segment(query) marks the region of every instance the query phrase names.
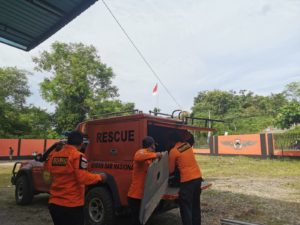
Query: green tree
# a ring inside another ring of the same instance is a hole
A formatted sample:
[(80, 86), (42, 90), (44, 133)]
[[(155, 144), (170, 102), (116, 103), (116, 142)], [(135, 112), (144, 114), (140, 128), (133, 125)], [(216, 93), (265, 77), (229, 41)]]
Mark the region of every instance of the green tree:
[(51, 78), (46, 78), (41, 84), (41, 89), (42, 97), (47, 101), (56, 105), (54, 117), (56, 124), (56, 130), (59, 132), (72, 129), (80, 122), (95, 115), (108, 112), (114, 112), (128, 108), (133, 109), (135, 105), (131, 104), (123, 104), (115, 98), (118, 97), (118, 90), (116, 86), (112, 85), (112, 80), (114, 76), (112, 69), (101, 62), (96, 49), (92, 46), (87, 46), (80, 43), (72, 43), (70, 44), (55, 42), (52, 47), (50, 52), (46, 51), (42, 52), (38, 57), (34, 57), (33, 60), (36, 64), (35, 70), (48, 72), (52, 74)]
[(133, 111), (134, 107), (134, 103), (123, 103), (119, 100), (115, 99), (117, 100), (107, 100), (100, 102), (95, 102), (95, 105), (92, 106), (90, 111), (89, 114), (90, 117), (95, 117), (99, 116), (116, 112), (122, 112)]
[(278, 113), (278, 109), (287, 104), (288, 104), (288, 101), (284, 92), (283, 93), (271, 94), (268, 99), (267, 111), (266, 113), (273, 116), (274, 117), (276, 117)]
[(0, 68), (0, 137), (11, 137), (21, 135), (24, 131), (28, 130), (28, 126), (20, 121), (20, 112), (24, 107), (26, 99), (30, 94), (29, 88), (27, 82), (27, 71), (19, 70), (14, 67), (9, 67), (5, 68)]
[(14, 67), (9, 67), (5, 68), (0, 68), (0, 102), (8, 104), (19, 109), (22, 108), (26, 101), (26, 97), (30, 96), (30, 92), (28, 84), (27, 76), (25, 75), (29, 72), (23, 71), (25, 70), (20, 70)]
[(286, 85), (284, 92), (289, 99), (296, 101), (299, 103), (300, 103), (300, 82), (293, 82)]
[(224, 119), (226, 123), (213, 124), (218, 131), (219, 134), (223, 134), (226, 131), (231, 134), (250, 133), (257, 133), (270, 126), (274, 125), (274, 117), (276, 117), (279, 108), (284, 105), (288, 104), (288, 101), (283, 93), (277, 94), (272, 94), (269, 96), (265, 96), (255, 95), (253, 92), (245, 90), (235, 91), (228, 91), (215, 90), (211, 91), (206, 91), (200, 92), (194, 100), (194, 105), (192, 109), (193, 110), (192, 114), (197, 117), (208, 117), (209, 112), (212, 119)]
[(280, 108), (279, 112), (276, 118), (276, 123), (282, 128), (289, 128), (293, 125), (299, 124), (300, 122), (300, 103), (294, 100), (288, 104)]
[(31, 106), (25, 108), (21, 111), (19, 115), (19, 119), (27, 128), (27, 130), (22, 133), (22, 137), (29, 138), (57, 138), (60, 136), (53, 130), (54, 126), (53, 116), (51, 115), (47, 112), (46, 111), (39, 108), (31, 105)]
[(284, 128), (289, 128), (293, 125), (299, 124), (300, 122), (300, 82), (294, 82), (287, 84), (283, 93), (282, 93), (285, 97), (285, 98), (289, 100), (286, 104), (282, 104), (279, 108), (278, 113), (276, 117), (276, 123), (279, 127)]
[(236, 101), (234, 98), (234, 94), (233, 94), (229, 92), (218, 90), (215, 90), (211, 91), (204, 91), (199, 93), (198, 96), (194, 98), (194, 105), (192, 109), (195, 116), (203, 116), (207, 117), (209, 110), (212, 115), (217, 116), (222, 118), (230, 111), (234, 109), (235, 111), (236, 107)]
[(20, 138), (24, 137), (33, 138), (43, 138), (52, 137), (56, 135), (52, 131), (53, 125), (51, 121), (51, 116), (45, 111), (38, 108), (34, 106), (26, 106), (26, 99), (31, 94), (29, 89), (27, 75), (30, 74), (26, 71), (18, 69), (14, 67), (9, 67), (5, 68), (0, 68), (0, 137), (5, 138), (11, 138), (15, 137)]

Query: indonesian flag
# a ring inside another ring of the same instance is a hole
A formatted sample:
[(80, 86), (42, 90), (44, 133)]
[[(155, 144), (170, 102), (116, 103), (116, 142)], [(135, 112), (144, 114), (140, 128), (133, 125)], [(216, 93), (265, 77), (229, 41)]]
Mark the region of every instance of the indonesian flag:
[(153, 89), (152, 94), (154, 97), (158, 92), (158, 85), (157, 82)]

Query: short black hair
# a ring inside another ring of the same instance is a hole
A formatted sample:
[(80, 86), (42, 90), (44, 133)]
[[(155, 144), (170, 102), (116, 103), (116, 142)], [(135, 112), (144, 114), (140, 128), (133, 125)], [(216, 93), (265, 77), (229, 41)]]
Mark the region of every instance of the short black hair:
[(83, 142), (83, 134), (81, 132), (77, 131), (73, 131), (68, 135), (67, 144), (72, 145), (78, 146), (82, 144)]
[(142, 141), (143, 148), (147, 148), (153, 145), (154, 143), (155, 145), (155, 143), (154, 139), (150, 136), (146, 136)]
[(174, 143), (180, 142), (184, 140), (183, 139), (181, 135), (180, 135), (178, 131), (172, 131), (169, 135), (169, 140)]
[(192, 135), (185, 141), (188, 142), (192, 147), (194, 145), (195, 141), (194, 136)]

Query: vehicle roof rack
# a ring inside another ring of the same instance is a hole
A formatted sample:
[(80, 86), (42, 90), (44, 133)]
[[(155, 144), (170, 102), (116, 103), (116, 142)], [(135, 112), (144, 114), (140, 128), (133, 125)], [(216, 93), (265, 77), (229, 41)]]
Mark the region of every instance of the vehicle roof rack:
[[(185, 112), (187, 112), (182, 110), (178, 109), (176, 110), (175, 110), (170, 114), (163, 113), (155, 111), (151, 111), (150, 109), (149, 114), (152, 114), (156, 116), (160, 115), (169, 117), (170, 118), (176, 118), (180, 119), (181, 118), (181, 114)], [(175, 115), (176, 112), (179, 112), (177, 118)]]
[[(223, 120), (212, 119), (206, 118), (196, 117), (185, 115), (183, 114), (188, 112), (182, 110), (176, 109), (178, 110), (174, 110), (171, 114), (163, 113), (156, 111), (151, 111), (150, 109), (149, 113), (150, 115), (159, 116), (163, 116), (167, 118), (174, 119), (183, 124), (188, 125), (198, 126), (200, 127), (212, 129), (214, 123), (225, 123), (225, 121)], [(144, 112), (137, 109), (132, 110), (124, 111), (119, 112), (109, 113), (97, 115), (92, 117), (92, 119), (100, 119), (112, 117), (124, 116), (129, 115), (141, 114)], [(196, 124), (195, 121), (201, 121), (204, 123), (200, 124)], [(174, 114), (179, 113), (176, 115)]]
[[(182, 110), (177, 109), (172, 112), (172, 114), (168, 114), (154, 111), (149, 111), (149, 113), (155, 115), (155, 116), (159, 116), (160, 115), (169, 117), (169, 118), (181, 120), (183, 124), (190, 125), (198, 125), (193, 123), (196, 121), (203, 121), (204, 124), (201, 126), (207, 128), (211, 128), (213, 127), (213, 123), (225, 123), (225, 121), (223, 120), (212, 119), (206, 118), (197, 117), (189, 116), (185, 116), (182, 114), (187, 112)], [(178, 113), (177, 117), (176, 115), (175, 117), (175, 113)]]
[(175, 118), (171, 116), (173, 115), (169, 114), (163, 113), (155, 111), (151, 111), (150, 109), (149, 114), (152, 115), (153, 114), (155, 116), (160, 116), (158, 115), (165, 116), (171, 118)]
[(92, 116), (92, 119), (98, 119), (110, 117), (115, 116), (120, 116), (127, 115), (140, 114), (143, 112), (137, 109), (135, 109), (133, 110), (123, 111), (119, 112), (109, 113), (103, 114)]
[(212, 128), (213, 127), (213, 123), (217, 122), (220, 123), (225, 123), (225, 121), (223, 120), (219, 120), (206, 118), (196, 117), (184, 117), (185, 124), (189, 124), (194, 125), (194, 121), (203, 121), (204, 123), (204, 127), (208, 128)]

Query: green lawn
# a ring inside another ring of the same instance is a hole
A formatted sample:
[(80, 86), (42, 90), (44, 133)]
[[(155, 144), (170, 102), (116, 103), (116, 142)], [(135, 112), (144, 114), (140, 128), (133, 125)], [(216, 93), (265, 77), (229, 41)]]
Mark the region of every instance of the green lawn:
[(0, 188), (2, 187), (6, 187), (10, 185), (11, 185), (10, 179), (11, 181), (11, 176), (12, 166), (8, 165), (1, 165), (0, 163)]
[[(201, 199), (202, 219), (204, 225), (220, 225), (220, 218), (226, 218), (267, 225), (300, 225), (300, 160), (280, 159), (262, 159), (243, 157), (222, 157), (198, 155), (196, 158), (200, 166), (205, 179), (213, 184), (211, 189), (203, 191)], [(35, 221), (41, 219), (49, 222), (43, 224), (52, 224), (47, 209), (47, 198), (40, 196), (34, 197), (36, 199), (32, 205), (25, 207), (16, 206), (14, 199), (14, 187), (12, 187), (10, 182), (12, 166), (5, 165), (0, 163), (0, 218), (2, 213), (8, 218), (13, 218), (14, 223), (9, 224), (19, 224), (15, 222), (19, 217), (14, 218), (12, 215), (17, 212), (24, 217), (28, 217), (28, 222), (22, 224), (27, 225), (36, 224)], [(180, 219), (179, 210), (174, 211), (153, 219), (151, 224), (180, 225)]]
[(282, 159), (263, 159), (244, 157), (222, 157), (197, 155), (197, 160), (201, 168), (204, 178), (213, 183), (213, 187), (209, 190), (202, 193), (202, 200), (206, 203), (202, 207), (204, 211), (204, 216), (213, 224), (217, 224), (221, 218), (226, 218), (261, 224), (276, 225), (300, 225), (300, 160)]
[(286, 177), (300, 177), (300, 160), (282, 159), (264, 159), (245, 157), (238, 156), (232, 157), (210, 156), (199, 155), (196, 157), (200, 166), (205, 177), (213, 176), (214, 177), (221, 176), (242, 177), (251, 174), (252, 176), (263, 177), (277, 178)]

